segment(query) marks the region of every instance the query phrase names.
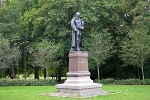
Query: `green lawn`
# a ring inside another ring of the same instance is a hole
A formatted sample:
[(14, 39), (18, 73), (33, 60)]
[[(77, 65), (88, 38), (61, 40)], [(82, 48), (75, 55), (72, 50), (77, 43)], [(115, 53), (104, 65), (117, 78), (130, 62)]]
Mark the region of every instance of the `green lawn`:
[(90, 98), (83, 99), (67, 98), (57, 97), (43, 96), (39, 96), (39, 94), (44, 94), (52, 92), (56, 92), (56, 90), (54, 86), (14, 86), (4, 87), (0, 87), (0, 100), (150, 100), (150, 86), (146, 85), (103, 85), (102, 89), (105, 91), (111, 92), (115, 92), (118, 94), (111, 94), (103, 96), (99, 96)]

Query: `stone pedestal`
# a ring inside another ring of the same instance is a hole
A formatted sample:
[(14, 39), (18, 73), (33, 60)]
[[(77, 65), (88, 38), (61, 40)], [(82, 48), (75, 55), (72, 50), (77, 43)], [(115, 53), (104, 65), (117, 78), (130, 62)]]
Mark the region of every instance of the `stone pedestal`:
[(72, 94), (83, 96), (83, 97), (88, 96), (94, 96), (99, 95), (101, 94), (101, 90), (102, 84), (93, 83), (93, 82), (90, 78), (90, 73), (88, 69), (88, 56), (87, 52), (81, 51), (73, 51), (69, 53), (69, 72), (67, 74), (67, 80), (62, 84), (60, 84), (56, 85), (56, 90), (57, 88), (60, 92), (61, 93), (74, 93)]

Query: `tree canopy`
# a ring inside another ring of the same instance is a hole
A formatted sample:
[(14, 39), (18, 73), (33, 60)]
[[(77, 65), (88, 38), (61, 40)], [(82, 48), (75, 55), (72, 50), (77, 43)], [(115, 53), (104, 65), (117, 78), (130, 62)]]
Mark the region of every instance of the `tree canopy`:
[[(95, 59), (89, 58), (89, 67), (93, 78), (97, 78), (97, 75), (95, 75), (95, 68), (97, 68), (97, 64), (102, 66), (100, 68), (101, 78), (114, 78), (118, 79), (127, 78), (139, 78), (137, 71), (139, 68), (143, 69), (139, 72), (142, 77), (145, 71), (145, 78), (150, 77), (149, 72), (150, 72), (149, 61), (149, 41), (150, 29), (149, 25), (150, 17), (149, 18), (150, 10), (150, 2), (146, 0), (145, 1), (141, 0), (88, 0), (5, 0), (2, 2), (0, 2), (0, 42), (2, 43), (0, 51), (1, 58), (1, 62), (0, 68), (7, 67), (7, 63), (4, 62), (2, 57), (8, 57), (4, 55), (8, 54), (9, 60), (12, 54), (17, 55), (13, 58), (21, 58), (14, 61), (11, 62), (14, 67), (14, 73), (16, 76), (16, 70), (18, 67), (18, 72), (26, 74), (33, 73), (32, 69), (35, 69), (35, 65), (44, 68), (50, 67), (51, 62), (59, 62), (59, 64), (52, 65), (52, 67), (65, 70), (67, 71), (68, 63), (68, 54), (71, 47), (71, 20), (75, 15), (77, 11), (81, 13), (81, 18), (85, 23), (85, 27), (82, 33), (83, 39), (83, 50), (87, 51), (93, 55), (93, 57), (100, 55), (99, 57)], [(147, 66), (142, 68), (136, 61), (128, 59), (138, 58), (138, 63), (139, 61), (144, 61), (142, 66)], [(104, 33), (108, 33), (105, 38)], [(142, 56), (146, 58), (142, 60)], [(18, 65), (15, 65), (16, 61), (17, 61)], [(97, 54), (98, 51), (101, 54)], [(100, 41), (103, 39), (105, 41)], [(141, 56), (137, 56), (140, 54)], [(33, 62), (37, 62), (36, 64)], [(128, 70), (128, 72), (124, 70)]]

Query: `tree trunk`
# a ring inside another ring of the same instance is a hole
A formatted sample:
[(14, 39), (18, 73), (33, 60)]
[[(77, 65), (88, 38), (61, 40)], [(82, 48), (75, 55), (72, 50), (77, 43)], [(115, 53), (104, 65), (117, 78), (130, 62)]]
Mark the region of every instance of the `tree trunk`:
[(35, 68), (35, 72), (34, 79), (39, 79), (39, 67), (36, 66)]
[(61, 82), (61, 75), (62, 69), (62, 65), (60, 63), (59, 67), (58, 76), (58, 81)]
[(10, 69), (7, 69), (7, 72), (10, 78), (13, 79), (13, 76), (12, 78)]
[(143, 83), (144, 84), (145, 84), (144, 75), (143, 64), (141, 67), (142, 71)]
[(5, 69), (5, 78), (6, 80), (7, 70), (7, 69)]
[(17, 69), (18, 79), (19, 77), (19, 66), (17, 64)]
[(140, 76), (139, 69), (138, 67), (138, 77), (140, 81)]
[(98, 77), (98, 83), (100, 83), (100, 75), (99, 66), (97, 65)]
[(44, 79), (46, 79), (47, 73), (46, 72), (46, 68), (44, 68)]
[(24, 42), (24, 64), (25, 72), (24, 76), (26, 80), (26, 54), (25, 50), (26, 52), (25, 44)]
[(46, 70), (46, 76), (49, 77), (48, 67), (47, 69), (46, 67), (47, 72)]
[(14, 67), (12, 64), (12, 74), (13, 80), (15, 78)]

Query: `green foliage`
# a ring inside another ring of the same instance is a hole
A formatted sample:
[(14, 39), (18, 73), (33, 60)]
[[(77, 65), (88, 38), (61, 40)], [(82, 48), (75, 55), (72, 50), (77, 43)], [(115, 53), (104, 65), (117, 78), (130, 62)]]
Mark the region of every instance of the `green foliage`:
[(55, 80), (47, 79), (39, 79), (41, 80), (34, 79), (30, 79), (22, 80), (18, 79), (15, 79), (11, 80), (0, 80), (0, 86), (47, 86), (56, 85), (56, 84)]
[(113, 43), (112, 36), (108, 32), (107, 30), (103, 30), (103, 31), (99, 33), (97, 32), (92, 31), (93, 34), (91, 34), (91, 40), (89, 46), (90, 44), (89, 57), (91, 57), (95, 61), (98, 72), (98, 79), (100, 79), (99, 67), (103, 64), (105, 64), (105, 61), (110, 58), (115, 51), (115, 50), (112, 49), (114, 48), (113, 46), (114, 44)]
[(149, 16), (149, 6), (150, 8), (149, 2), (140, 0), (139, 1), (135, 0), (129, 1), (131, 0), (125, 0), (123, 3), (124, 6), (123, 9), (126, 13), (127, 12), (129, 17), (132, 18), (131, 25), (130, 27), (129, 25), (127, 30), (129, 30), (128, 33), (127, 33), (130, 38), (131, 39), (126, 39), (126, 43), (124, 40), (123, 42), (125, 43), (121, 44), (122, 49), (121, 52), (121, 57), (125, 63), (129, 63), (130, 64), (138, 67), (141, 68), (142, 72), (143, 84), (144, 82), (144, 67), (147, 62), (147, 61), (149, 58), (149, 49), (150, 51), (149, 42), (150, 37), (149, 34), (149, 23), (148, 23), (150, 19)]
[[(137, 76), (135, 73), (137, 69), (134, 69), (134, 71), (129, 71), (128, 73), (124, 74), (125, 73), (123, 69), (128, 69), (130, 65), (135, 66), (142, 68), (142, 66), (138, 66), (142, 59), (140, 59), (137, 61), (130, 59), (129, 55), (137, 59), (137, 53), (140, 53), (140, 50), (136, 48), (139, 47), (144, 50), (142, 55), (146, 56), (144, 53), (147, 53), (149, 41), (145, 37), (149, 37), (148, 35), (150, 32), (149, 24), (150, 20), (149, 13), (150, 5), (148, 1), (138, 0), (99, 0), (101, 1), (95, 0), (5, 0), (0, 7), (0, 33), (2, 37), (7, 38), (9, 43), (11, 47), (11, 51), (15, 50), (19, 53), (10, 53), (10, 57), (16, 59), (12, 60), (7, 60), (11, 63), (16, 66), (23, 66), (24, 63), (24, 70), (23, 67), (20, 67), (21, 73), (25, 71), (25, 73), (30, 70), (32, 74), (33, 73), (31, 69), (35, 67), (34, 60), (41, 62), (36, 65), (45, 67), (52, 66), (57, 66), (60, 61), (62, 62), (62, 67), (66, 69), (68, 58), (68, 54), (71, 44), (71, 29), (70, 22), (73, 17), (78, 10), (81, 14), (81, 17), (85, 23), (85, 28), (82, 33), (83, 39), (83, 46), (82, 50), (87, 50), (91, 56), (90, 52), (93, 51), (94, 57), (98, 56), (94, 49), (96, 47), (104, 47), (105, 42), (100, 40), (102, 39), (98, 36), (108, 33), (108, 37), (106, 36), (105, 40), (109, 39), (109, 36), (112, 36), (109, 42), (113, 44), (113, 49), (109, 50), (105, 48), (103, 53), (101, 48), (97, 52), (101, 52), (100, 57), (96, 60), (90, 57), (89, 60), (89, 64), (90, 70), (95, 70), (95, 65), (102, 66), (101, 71), (106, 74), (106, 70), (103, 70), (104, 68), (109, 69), (108, 75), (102, 76), (103, 77), (107, 77), (113, 74), (118, 79), (122, 78), (128, 74), (135, 76)], [(125, 56), (119, 57), (120, 53), (123, 54), (122, 48), (127, 45), (131, 45), (128, 47), (136, 50), (132, 53), (128, 52), (124, 52)], [(146, 62), (149, 66), (147, 59), (149, 59), (149, 55), (144, 61), (144, 67)], [(50, 45), (42, 40), (51, 41)], [(147, 41), (147, 45), (144, 43), (142, 48), (141, 46), (142, 41), (146, 43)], [(150, 67), (148, 66), (145, 73), (147, 73)], [(32, 49), (33, 49), (33, 52), (29, 52), (27, 51)], [(19, 45), (21, 50), (14, 49), (19, 47)], [(105, 55), (107, 50), (108, 50), (108, 56)], [(129, 57), (130, 61), (124, 60)], [(39, 52), (35, 53), (38, 48)], [(129, 40), (125, 39), (129, 36)], [(114, 51), (115, 49), (116, 53), (112, 54)], [(15, 58), (19, 58), (22, 56), (20, 60)], [(124, 73), (121, 75), (117, 74), (119, 73)], [(21, 51), (22, 55), (19, 54)], [(102, 44), (99, 42), (104, 42)], [(49, 45), (52, 47), (50, 49)], [(108, 45), (110, 48), (112, 46)], [(98, 62), (100, 64), (95, 64)], [(99, 44), (98, 46), (94, 45)], [(54, 62), (55, 64), (50, 63)], [(18, 65), (16, 64), (18, 61)], [(127, 65), (123, 67), (123, 65)]]
[(110, 57), (111, 57), (114, 52), (113, 47), (113, 42), (111, 34), (106, 31), (108, 30), (102, 30), (104, 31), (97, 33), (99, 32), (96, 32), (92, 31), (91, 38), (91, 43), (89, 44), (90, 46), (89, 56), (94, 59), (97, 65), (99, 66), (103, 64), (105, 64), (105, 60), (106, 60)]
[(20, 6), (18, 2), (13, 2), (8, 6), (4, 6), (0, 8), (0, 14), (2, 11), (2, 14), (0, 16), (1, 20), (0, 18), (0, 34), (4, 37), (10, 40), (11, 44), (12, 43), (20, 39), (20, 37), (19, 33), (23, 31), (22, 30), (19, 24), (20, 12), (21, 11), (20, 7), (15, 7), (19, 5)]
[(42, 41), (35, 44), (31, 45), (30, 49), (30, 53), (31, 53), (33, 54), (32, 63), (36, 65), (37, 66), (43, 67), (46, 68), (50, 67), (55, 61), (53, 60), (57, 58), (56, 57), (58, 50), (60, 47), (60, 45), (57, 45), (52, 42), (50, 42), (45, 39), (42, 40)]
[[(147, 29), (142, 28), (140, 29), (135, 29), (132, 36), (130, 37), (132, 38), (126, 38), (125, 41), (123, 41), (121, 45), (122, 49), (121, 48), (122, 52), (121, 50), (122, 55), (121, 55), (124, 61), (127, 61), (129, 63), (134, 64), (140, 67), (139, 65), (141, 64), (143, 60), (145, 60), (150, 56), (148, 56), (150, 52), (149, 53), (150, 48), (149, 45), (150, 45), (148, 41), (150, 40), (150, 36), (146, 33), (148, 33), (147, 30)], [(142, 58), (144, 59), (141, 59)]]
[[(115, 80), (111, 78), (106, 78), (108, 79), (104, 79), (100, 80), (101, 83), (106, 85), (109, 84), (114, 84), (114, 82)], [(93, 81), (97, 83), (98, 83), (98, 82), (97, 78), (96, 80)]]
[(10, 44), (8, 40), (9, 39), (5, 39), (0, 37), (0, 68), (7, 68), (8, 66), (8, 62), (10, 59), (9, 54), (10, 56), (10, 47), (9, 46)]
[(146, 27), (142, 27), (137, 29), (136, 28), (133, 32), (133, 36), (132, 34), (131, 38), (128, 38), (124, 41), (123, 42), (121, 45), (122, 49), (121, 50), (121, 57), (123, 60), (123, 61), (132, 65), (134, 65), (142, 69), (143, 81), (144, 84), (144, 66), (149, 57), (150, 51), (150, 42), (149, 44), (150, 39), (150, 35), (148, 35), (148, 29), (144, 28)]
[[(127, 79), (125, 80), (115, 80), (114, 84), (121, 85), (142, 85), (142, 80), (136, 79)], [(145, 83), (148, 84), (150, 83)]]
[(0, 78), (6, 77), (5, 76), (6, 69), (1, 69), (0, 72)]
[[(127, 79), (123, 80), (125, 79), (120, 80), (116, 80), (111, 78), (108, 78), (100, 80), (100, 83), (106, 85), (113, 85), (111, 84), (116, 85), (142, 85), (143, 84), (142, 80), (136, 79)], [(145, 84), (143, 85), (149, 85), (150, 83), (150, 79), (145, 79)], [(98, 82), (97, 78), (96, 80), (94, 80), (95, 83), (99, 83)]]

